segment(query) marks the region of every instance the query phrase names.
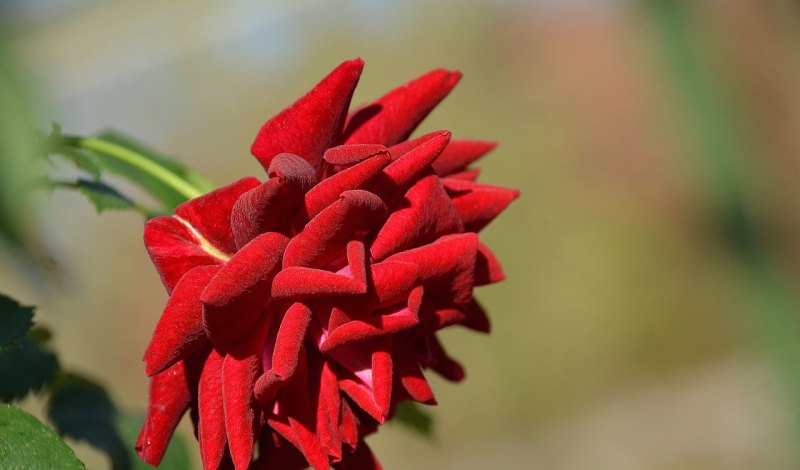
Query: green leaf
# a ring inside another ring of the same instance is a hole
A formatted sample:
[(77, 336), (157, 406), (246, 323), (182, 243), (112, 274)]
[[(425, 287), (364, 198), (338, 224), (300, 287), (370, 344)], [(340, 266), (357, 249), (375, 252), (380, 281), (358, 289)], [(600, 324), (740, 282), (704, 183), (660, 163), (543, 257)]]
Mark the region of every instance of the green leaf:
[(61, 435), (84, 441), (110, 456), (113, 470), (127, 470), (131, 468), (132, 453), (123, 441), (116, 428), (117, 409), (102, 386), (86, 378), (70, 373), (61, 373), (54, 382), (48, 404), (48, 417)]
[(130, 149), (154, 161), (179, 176), (193, 185), (204, 193), (214, 190), (217, 186), (208, 178), (178, 162), (173, 158), (167, 156), (156, 151), (142, 143), (128, 136), (113, 130), (106, 130), (97, 137), (106, 141), (114, 143)]
[(17, 343), (24, 338), (29, 329), (33, 326), (32, 317), (33, 319), (34, 308), (20, 305), (17, 301), (0, 293), (0, 351), (2, 351), (10, 345)]
[(407, 427), (419, 433), (424, 436), (428, 437), (432, 435), (433, 419), (429, 414), (421, 410), (419, 406), (414, 402), (410, 401), (400, 403), (397, 407), (396, 412), (394, 417), (394, 421)]
[(96, 180), (99, 180), (101, 176), (102, 165), (97, 156), (89, 152), (82, 149), (68, 148), (61, 148), (55, 153), (71, 161), (79, 169), (84, 171), (90, 175)]
[(74, 453), (58, 436), (54, 431), (29, 414), (12, 405), (0, 405), (0, 468), (7, 469), (61, 469), (65, 470), (80, 469), (85, 469), (84, 465), (78, 460)]
[(28, 338), (24, 338), (18, 343), (20, 347), (12, 347), (0, 352), (0, 396), (0, 400), (6, 402), (23, 397), (30, 391), (37, 391), (52, 380), (59, 368), (58, 360), (54, 354), (36, 344)]
[(95, 207), (98, 213), (108, 210), (114, 210), (135, 209), (137, 204), (119, 192), (114, 188), (104, 183), (97, 181), (91, 181), (83, 179), (79, 179), (75, 184), (77, 188)]
[[(159, 467), (172, 470), (187, 470), (191, 468), (189, 456), (189, 449), (185, 441), (176, 433), (171, 440)], [(144, 421), (144, 417), (140, 415), (130, 414), (121, 414), (117, 422), (117, 427), (125, 442), (128, 448), (134, 448), (141, 428)], [(132, 460), (132, 470), (152, 470), (152, 467), (144, 463), (135, 455)]]

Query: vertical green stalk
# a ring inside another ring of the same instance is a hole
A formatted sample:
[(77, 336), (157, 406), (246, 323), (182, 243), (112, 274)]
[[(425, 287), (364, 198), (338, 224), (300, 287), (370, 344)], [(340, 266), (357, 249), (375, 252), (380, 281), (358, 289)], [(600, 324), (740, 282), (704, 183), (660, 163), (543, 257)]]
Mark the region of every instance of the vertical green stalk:
[(771, 258), (767, 248), (759, 236), (758, 228), (745, 204), (746, 173), (742, 170), (749, 163), (759, 161), (747, 139), (732, 117), (736, 111), (733, 105), (725, 100), (718, 84), (697, 55), (696, 47), (703, 40), (693, 34), (685, 2), (666, 0), (648, 0), (663, 55), (673, 74), (673, 78), (682, 96), (686, 118), (696, 132), (699, 155), (709, 177), (708, 181), (712, 186), (717, 212), (729, 246), (746, 274), (753, 307), (748, 310), (779, 369), (794, 407), (796, 431), (800, 429), (800, 321), (797, 303), (789, 284)]

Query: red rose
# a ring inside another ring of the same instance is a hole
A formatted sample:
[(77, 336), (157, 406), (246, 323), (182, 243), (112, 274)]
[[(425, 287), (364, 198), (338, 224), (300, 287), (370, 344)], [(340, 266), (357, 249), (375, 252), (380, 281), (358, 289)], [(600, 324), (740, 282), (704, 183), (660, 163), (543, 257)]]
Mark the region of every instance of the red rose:
[(145, 245), (171, 296), (143, 358), (151, 380), (148, 415), (137, 444), (137, 452), (146, 463), (158, 464), (179, 420), (187, 409), (192, 413), (205, 469), (233, 464), (241, 470), (251, 465), (254, 445), (259, 447), (255, 468), (380, 468), (362, 438), (391, 416), (397, 404), (408, 399), (432, 405), (436, 401), (422, 371), (432, 369), (451, 381), (463, 379), (463, 368), (446, 354), (435, 332), (456, 323), (482, 332), (490, 329), (486, 314), (472, 297), (472, 288), (504, 279), (497, 260), (476, 234), (519, 195), (515, 190), (474, 183), (479, 171), (467, 167), (495, 147), (491, 142), (451, 139), (448, 131), (439, 131), (406, 141), (414, 129), (457, 83), (461, 74), (437, 69), (348, 114), (349, 103), (364, 64), (360, 59), (342, 63), (305, 96), (263, 125), (251, 149), (270, 176), (264, 183), (251, 176), (180, 205), (172, 216), (152, 219), (145, 224)]

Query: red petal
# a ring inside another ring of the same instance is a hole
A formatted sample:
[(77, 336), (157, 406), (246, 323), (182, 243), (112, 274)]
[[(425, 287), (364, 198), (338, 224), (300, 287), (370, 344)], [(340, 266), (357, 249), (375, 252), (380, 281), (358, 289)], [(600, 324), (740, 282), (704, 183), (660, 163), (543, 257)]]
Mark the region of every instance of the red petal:
[(438, 339), (434, 336), (430, 336), (427, 340), (429, 355), (426, 365), (431, 368), (444, 378), (451, 381), (458, 382), (462, 380), (465, 376), (463, 368), (459, 363), (448, 356)]
[(224, 359), (222, 369), (222, 390), (224, 409), (226, 433), (232, 459), (237, 469), (248, 469), (253, 453), (255, 416), (253, 390), (256, 379), (260, 371), (261, 356), (269, 321), (262, 321), (256, 330), (235, 345)]
[(277, 274), (273, 282), (271, 291), (273, 299), (279, 300), (288, 299), (297, 300), (303, 298), (307, 298), (331, 295), (363, 294), (367, 292), (365, 250), (362, 242), (353, 240), (347, 244), (348, 267), (336, 273), (319, 269), (300, 267), (289, 267)]
[(481, 173), (481, 171), (478, 167), (473, 169), (469, 169), (459, 172), (450, 174), (446, 176), (443, 180), (456, 180), (471, 181), (473, 182), (477, 180)]
[(401, 204), (401, 208), (393, 212), (378, 233), (371, 246), (371, 252), (373, 259), (380, 260), (396, 252), (428, 243), (445, 234), (459, 233), (463, 231), (464, 227), (458, 214), (454, 208), (438, 177), (434, 175), (429, 175), (416, 182), (405, 195), (405, 202)]
[(200, 300), (200, 295), (220, 267), (213, 265), (193, 268), (183, 276), (176, 286), (155, 329), (151, 340), (144, 354), (147, 375), (151, 376), (161, 372), (193, 352), (208, 344), (203, 325), (202, 304)]
[(443, 176), (452, 174), (464, 170), (468, 165), (482, 157), (497, 147), (497, 143), (477, 140), (453, 140), (432, 164), (436, 173)]
[(311, 310), (305, 305), (301, 303), (294, 303), (286, 312), (280, 325), (271, 359), (272, 363), (266, 366), (270, 369), (258, 378), (254, 386), (255, 397), (262, 403), (267, 403), (273, 399), (277, 391), (284, 382), (293, 377), (298, 365), (298, 360), (312, 315)]
[(289, 154), (279, 154), (271, 161), (269, 174), (270, 179), (242, 195), (233, 207), (231, 215), (231, 223), (236, 245), (239, 249), (260, 234), (271, 231), (286, 232), (297, 208), (302, 203), (305, 193), (314, 185), (316, 178), (315, 170), (302, 158)]
[(369, 192), (362, 190), (344, 191), (337, 201), (329, 206), (307, 224), (302, 231), (291, 240), (286, 248), (283, 260), (283, 268), (295, 266), (314, 267), (320, 267), (333, 260), (344, 251), (345, 244), (352, 239), (357, 230), (369, 227), (381, 216), (385, 213), (385, 205), (379, 197)]
[(345, 454), (342, 461), (337, 467), (341, 470), (382, 470), (382, 467), (369, 448), (366, 443), (362, 440), (358, 444), (353, 451)]
[(373, 338), (397, 333), (415, 327), (419, 322), (418, 314), (423, 292), (423, 288), (419, 287), (412, 291), (407, 306), (393, 312), (384, 314), (377, 312), (362, 320), (355, 320), (342, 325), (332, 331), (320, 347), (320, 351), (325, 352), (344, 345)]
[(392, 193), (397, 190), (407, 188), (429, 169), (431, 164), (448, 143), (451, 135), (449, 131), (439, 131), (434, 135), (392, 162), (383, 171), (385, 176), (378, 181), (381, 194)]
[(392, 337), (387, 337), (378, 342), (378, 348), (372, 353), (372, 384), (376, 403), (381, 413), (381, 416), (385, 418), (388, 414), (391, 403), (392, 389), (392, 382), (393, 364), (391, 352), (392, 348)]
[(477, 301), (473, 299), (473, 302), (461, 308), (465, 314), (465, 318), (461, 324), (466, 327), (479, 332), (488, 333), (490, 332), (490, 321), (485, 311)]
[(346, 143), (354, 144), (361, 143), (377, 143), (385, 145), (391, 145), (406, 139), (438, 103), (446, 97), (462, 76), (459, 72), (436, 69), (388, 93), (368, 106), (353, 114), (349, 120), (346, 132)]
[(519, 196), (519, 192), (511, 189), (458, 180), (448, 179), (442, 181), (452, 198), (453, 204), (464, 222), (465, 230), (473, 232), (477, 232), (482, 229), (496, 217), (515, 199)]
[(244, 247), (219, 270), (201, 295), (201, 300), (204, 304), (204, 323), (208, 336), (215, 345), (224, 345), (251, 331), (268, 301), (271, 282), (280, 268), (281, 256), (288, 239), (283, 235), (272, 231), (258, 236)]
[(154, 466), (158, 466), (164, 454), (176, 427), (191, 402), (191, 395), (187, 383), (184, 363), (181, 361), (150, 379), (148, 409), (147, 416), (135, 446), (136, 452), (143, 461)]
[(144, 234), (145, 245), (149, 255), (170, 295), (178, 282), (187, 271), (199, 266), (221, 264), (222, 260), (206, 252), (200, 245), (200, 241), (185, 224), (172, 217), (157, 217), (149, 220), (145, 223)]
[(388, 148), (393, 160), (395, 160), (434, 137), (440, 135), (443, 131), (435, 131), (410, 140), (405, 140), (393, 145)]
[(342, 63), (310, 91), (293, 104), (265, 123), (261, 128), (251, 148), (251, 152), (259, 161), (265, 169), (269, 168), (272, 158), (277, 154), (287, 152), (301, 156), (316, 168), (319, 164), (325, 150), (333, 145), (339, 139), (353, 92), (358, 82), (363, 66), (361, 58)]
[(265, 433), (259, 443), (259, 457), (252, 465), (251, 470), (272, 470), (276, 469), (285, 470), (304, 470), (308, 468), (308, 463), (296, 447), (275, 433)]
[(222, 371), (223, 357), (213, 348), (203, 367), (198, 387), (199, 424), (198, 435), (202, 460), (204, 468), (217, 469), (222, 459), (225, 451), (226, 441), (225, 422), (222, 392)]
[(175, 210), (175, 216), (189, 224), (193, 230), (209, 244), (217, 250), (227, 255), (234, 254), (237, 248), (231, 227), (231, 213), (236, 202), (242, 194), (260, 185), (259, 179), (252, 177), (247, 177), (204, 195), (181, 204)]
[(394, 355), (395, 367), (395, 372), (399, 379), (399, 383), (412, 399), (425, 404), (437, 404), (433, 392), (423, 374), (417, 361), (408, 354), (402, 354), (396, 346)]
[(476, 234), (472, 233), (445, 236), (433, 243), (393, 255), (386, 260), (411, 263), (418, 266), (420, 279), (426, 287), (426, 295), (445, 300), (452, 300), (457, 304), (461, 304), (471, 301), (473, 287), (475, 280), (475, 270), (478, 248), (478, 239)]
[(350, 406), (347, 401), (342, 400), (341, 405), (341, 412), (339, 430), (340, 437), (342, 441), (350, 446), (351, 448), (356, 446), (358, 441), (358, 427), (356, 418)]
[(339, 166), (348, 166), (359, 163), (371, 157), (384, 153), (388, 153), (388, 149), (384, 146), (379, 144), (354, 144), (352, 145), (342, 145), (330, 148), (325, 153), (323, 158), (328, 164)]
[(418, 281), (418, 270), (416, 265), (410, 263), (394, 262), (383, 262), (371, 265), (371, 276), (373, 283), (373, 288), (370, 293), (373, 297), (377, 306), (383, 308), (403, 300), (407, 299), (409, 294)]
[(314, 217), (331, 204), (337, 200), (344, 191), (361, 188), (380, 172), (389, 162), (390, 158), (388, 152), (382, 152), (340, 172), (330, 177), (325, 179), (308, 192), (305, 197), (305, 214), (309, 220)]
[(502, 267), (493, 252), (484, 244), (479, 241), (478, 250), (478, 254), (476, 268), (476, 286), (485, 285), (499, 282), (505, 279), (505, 275), (503, 271)]
[(324, 361), (321, 372), (319, 375), (319, 395), (317, 411), (317, 429), (320, 439), (328, 454), (332, 457), (334, 461), (341, 459), (342, 449), (342, 442), (340, 438), (338, 428), (341, 405), (341, 399), (336, 375), (328, 361)]

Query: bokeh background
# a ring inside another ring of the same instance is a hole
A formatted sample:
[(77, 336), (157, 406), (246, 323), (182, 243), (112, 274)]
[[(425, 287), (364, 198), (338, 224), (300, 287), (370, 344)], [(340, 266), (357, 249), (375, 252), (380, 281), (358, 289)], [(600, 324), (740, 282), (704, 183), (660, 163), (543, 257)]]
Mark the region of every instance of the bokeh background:
[[(447, 128), (456, 136), (499, 140), (502, 146), (483, 162), (482, 181), (518, 188), (524, 195), (482, 235), (504, 263), (509, 280), (477, 293), (492, 315), (493, 331), (489, 337), (458, 329), (445, 334), (446, 345), (467, 367), (468, 379), (458, 386), (432, 378), (440, 405), (430, 410), (435, 420), (434, 438), (426, 439), (393, 424), (368, 440), (388, 469), (790, 469), (800, 466), (800, 197), (800, 5), (790, 0), (533, 0), (455, 1), (321, 0), (269, 1), (5, 0), (0, 4), (3, 68), (17, 78), (0, 95), (5, 136), (29, 121), (45, 131), (54, 120), (70, 133), (88, 134), (112, 127), (151, 144), (224, 184), (261, 170), (247, 150), (260, 124), (306, 91), (340, 61), (361, 55), (367, 65), (354, 101), (364, 102), (434, 67), (460, 68), (465, 78), (418, 132)], [(140, 357), (166, 298), (141, 242), (142, 218), (134, 213), (96, 213), (77, 193), (38, 194), (32, 209), (2, 208), (28, 216), (23, 225), (39, 237), (37, 249), (46, 254), (44, 276), (11, 247), (0, 252), (0, 290), (39, 308), (38, 319), (52, 326), (62, 362), (103, 382), (123, 409), (137, 411), (146, 407), (146, 382)], [(107, 463), (89, 448), (78, 446), (79, 455), (99, 469)], [(15, 167), (8, 152), (0, 157), (7, 178)]]

